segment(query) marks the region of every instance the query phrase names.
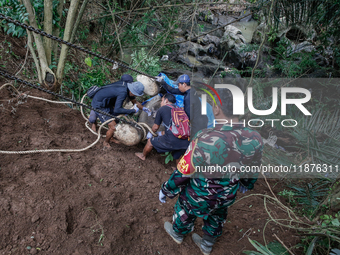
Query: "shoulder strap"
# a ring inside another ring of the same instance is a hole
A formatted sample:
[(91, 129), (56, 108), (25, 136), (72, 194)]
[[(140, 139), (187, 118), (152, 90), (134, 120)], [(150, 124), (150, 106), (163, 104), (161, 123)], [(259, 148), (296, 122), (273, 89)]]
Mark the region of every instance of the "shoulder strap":
[(118, 87), (122, 86), (127, 87), (127, 85), (124, 80), (122, 85), (113, 84), (115, 83), (116, 83), (116, 82), (109, 84), (105, 85), (99, 88), (117, 87)]
[(176, 108), (172, 105), (168, 104), (166, 106), (170, 107), (171, 109)]
[[(171, 116), (170, 123), (168, 127), (163, 121), (165, 128), (166, 126), (167, 130), (170, 130), (170, 128), (172, 124), (172, 114)], [(168, 104), (164, 105), (167, 106), (171, 109), (175, 108), (174, 107), (173, 105)]]

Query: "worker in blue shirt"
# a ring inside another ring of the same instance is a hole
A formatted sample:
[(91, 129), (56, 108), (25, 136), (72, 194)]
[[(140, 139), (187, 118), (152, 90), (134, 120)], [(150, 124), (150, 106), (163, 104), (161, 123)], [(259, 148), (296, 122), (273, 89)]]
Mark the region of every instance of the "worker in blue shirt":
[[(157, 81), (170, 93), (184, 96), (184, 109), (190, 121), (191, 127), (191, 132), (190, 136), (193, 137), (199, 131), (203, 129), (207, 128), (208, 123), (208, 119), (206, 115), (201, 115), (201, 103), (199, 98), (195, 89), (191, 87), (190, 78), (187, 74), (182, 74), (184, 75), (180, 75), (175, 83), (178, 85), (178, 89), (173, 88), (165, 82), (161, 76), (157, 77)], [(190, 108), (190, 104), (195, 107)]]

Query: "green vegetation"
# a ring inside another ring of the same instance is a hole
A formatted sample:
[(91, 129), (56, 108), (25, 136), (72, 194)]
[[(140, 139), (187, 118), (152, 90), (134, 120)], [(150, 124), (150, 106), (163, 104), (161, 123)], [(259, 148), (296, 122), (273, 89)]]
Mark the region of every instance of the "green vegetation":
[[(152, 56), (148, 56), (144, 48), (142, 48), (142, 49), (131, 54), (132, 62), (132, 67), (137, 69), (150, 75), (155, 76), (159, 74), (161, 70), (160, 62), (158, 57)], [(130, 74), (135, 78), (138, 75), (134, 72)]]
[(270, 243), (266, 246), (265, 246), (254, 240), (251, 240), (249, 237), (248, 239), (249, 241), (254, 247), (257, 251), (258, 252), (252, 251), (246, 251), (242, 252), (245, 254), (252, 255), (288, 255), (289, 253), (281, 244), (275, 241)]
[[(26, 13), (26, 11), (25, 6), (18, 1), (14, 1), (0, 0), (0, 12), (3, 14), (12, 18), (21, 21), (19, 22), (24, 22), (28, 20), (28, 13)], [(1, 27), (3, 27), (6, 34), (11, 34), (14, 36), (21, 37), (25, 35), (26, 35), (26, 30), (18, 26), (16, 26), (12, 23), (8, 23), (7, 21), (3, 20), (2, 20), (0, 24)]]
[(110, 66), (100, 60), (95, 56), (92, 61), (91, 58), (85, 58), (84, 63), (87, 59), (87, 63), (91, 63), (90, 68), (88, 65), (88, 70), (82, 70), (77, 66), (70, 62), (66, 63), (65, 68), (65, 73), (66, 77), (62, 87), (62, 92), (74, 98), (78, 101), (80, 101), (81, 97), (85, 94), (90, 87), (96, 85), (100, 87), (110, 83), (110, 80), (107, 78), (110, 74), (109, 70)]
[(165, 164), (168, 164), (169, 162), (174, 160), (171, 152), (166, 152), (165, 154), (161, 154), (161, 156), (165, 156), (166, 157), (165, 160)]
[(303, 52), (294, 53), (292, 46), (289, 42), (287, 38), (284, 37), (278, 42), (276, 47), (274, 47), (273, 51), (276, 56), (274, 63), (274, 68), (278, 69), (282, 73), (283, 77), (290, 78), (296, 78), (300, 77), (304, 74), (309, 73), (319, 68), (320, 68), (316, 62), (313, 58), (315, 51), (309, 52)]

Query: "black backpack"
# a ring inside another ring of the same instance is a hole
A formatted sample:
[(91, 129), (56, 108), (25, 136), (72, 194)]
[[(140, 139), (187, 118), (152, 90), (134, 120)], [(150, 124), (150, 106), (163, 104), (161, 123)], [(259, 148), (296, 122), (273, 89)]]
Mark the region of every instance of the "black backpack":
[(96, 93), (102, 88), (104, 87), (99, 88), (101, 87), (95, 86), (91, 86), (93, 87), (90, 87), (86, 94), (88, 94), (86, 95), (90, 98), (93, 98)]

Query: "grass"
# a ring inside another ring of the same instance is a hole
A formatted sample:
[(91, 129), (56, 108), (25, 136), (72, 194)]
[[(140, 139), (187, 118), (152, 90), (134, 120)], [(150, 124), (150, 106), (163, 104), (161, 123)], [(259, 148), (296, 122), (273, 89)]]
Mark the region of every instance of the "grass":
[(104, 246), (104, 242), (103, 244), (105, 238), (104, 229), (102, 225), (100, 223), (98, 219), (98, 215), (95, 211), (93, 207), (89, 207), (84, 210), (91, 212), (95, 215), (95, 220), (96, 224), (91, 227), (90, 226), (91, 231), (91, 235), (96, 233), (100, 233), (97, 244), (101, 246)]

